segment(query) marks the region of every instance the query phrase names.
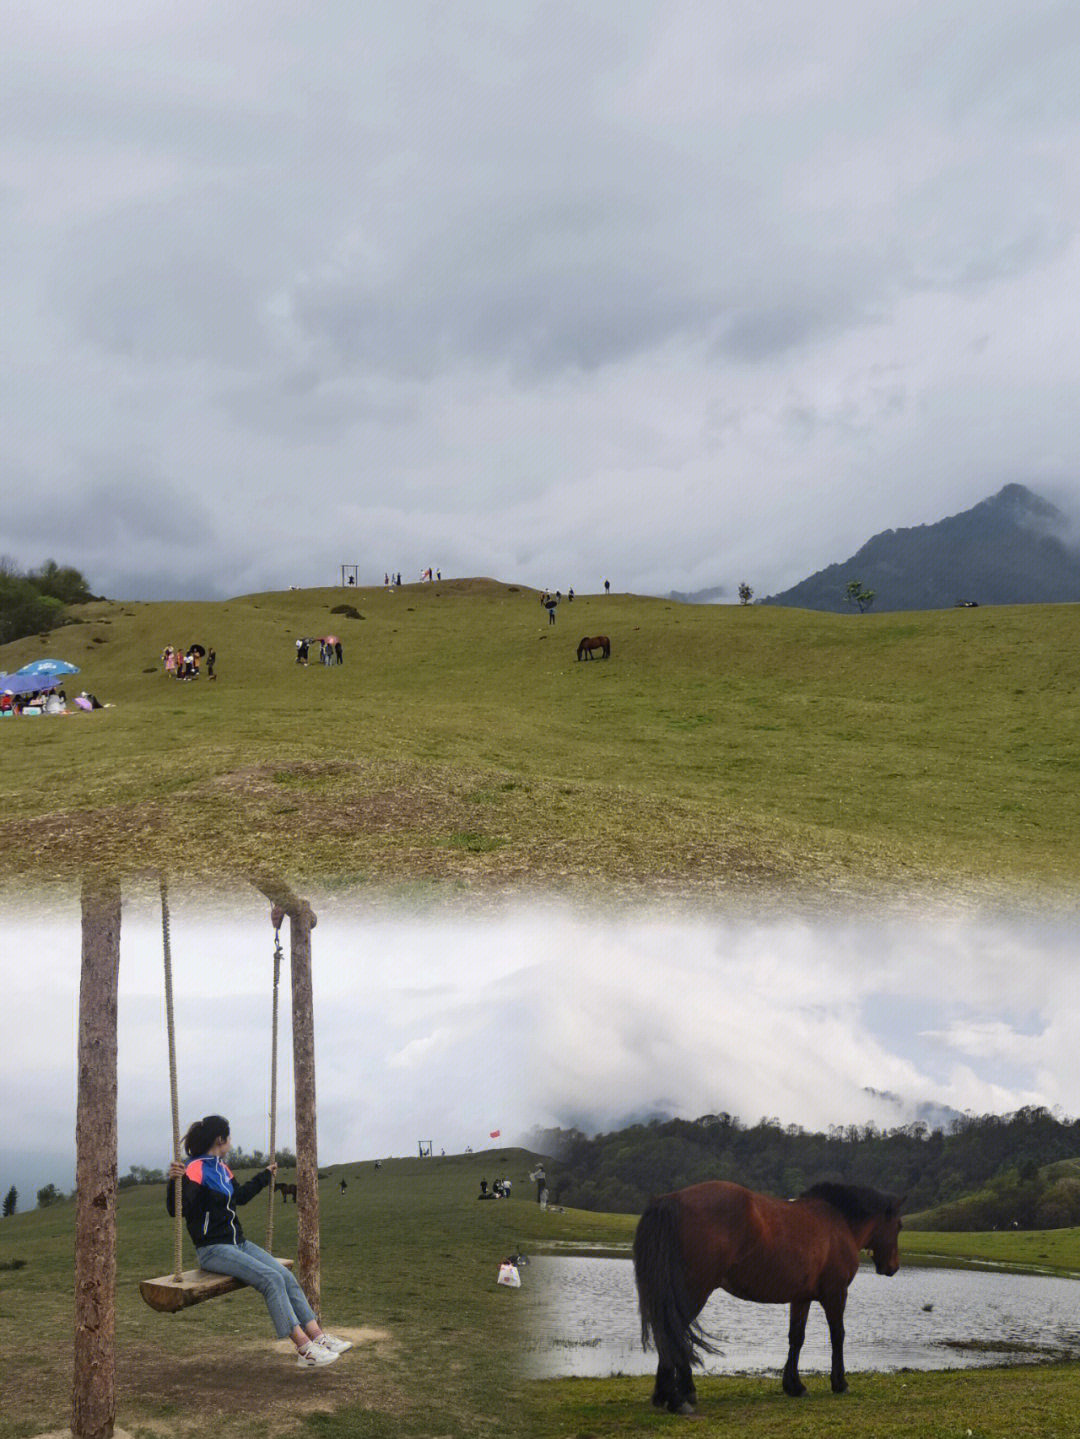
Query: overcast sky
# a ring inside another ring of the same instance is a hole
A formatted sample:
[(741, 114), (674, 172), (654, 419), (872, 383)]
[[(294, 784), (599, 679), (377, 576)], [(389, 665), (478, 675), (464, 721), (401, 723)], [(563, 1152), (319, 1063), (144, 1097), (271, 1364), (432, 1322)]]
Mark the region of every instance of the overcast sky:
[(341, 562), (359, 563), (361, 583), (428, 566), (542, 585), (662, 592), (750, 582), (761, 596), (849, 554), (877, 530), (934, 521), (1018, 480), (1077, 510), (1080, 335), (1075, 320), (1080, 264), (1080, 7), (1068, 0), (628, 0), (565, 3), (246, 0), (118, 0), (108, 5), (11, 0), (0, 19), (0, 306), (1, 553), (28, 567), (49, 556), (81, 566), (96, 590), (121, 598), (204, 597), (336, 580)]
[[(492, 1129), (516, 1144), (539, 1124), (605, 1130), (657, 1112), (692, 1117), (725, 1109), (751, 1124), (765, 1115), (810, 1128), (874, 1121), (885, 1127), (908, 1122), (926, 1106), (983, 1114), (1036, 1104), (1080, 1114), (1080, 998), (1075, 981), (1073, 926), (943, 917), (834, 926), (781, 917), (763, 923), (694, 920), (586, 918), (566, 910), (525, 908), (479, 919), (376, 919), (326, 903), (313, 935), (319, 1154), (325, 1164), (416, 1153), (421, 1138), (451, 1152), (488, 1147)], [(227, 1114), (235, 1141), (251, 1150), (268, 1142), (272, 937), (267, 908), (251, 891), (219, 912), (207, 911), (195, 894), (174, 893), (172, 926), (182, 1127), (208, 1111)], [(46, 913), (29, 905), (2, 914), (0, 1091), (5, 1097), (5, 1126), (0, 1141), (0, 1191), (15, 1183), (25, 1208), (47, 1181), (69, 1191), (73, 1184), (80, 935), (77, 900)], [(119, 1020), (119, 1160), (122, 1174), (132, 1163), (165, 1166), (171, 1142), (159, 915), (137, 897), (123, 912)], [(287, 978), (281, 1044), (279, 1143), (294, 1143)]]

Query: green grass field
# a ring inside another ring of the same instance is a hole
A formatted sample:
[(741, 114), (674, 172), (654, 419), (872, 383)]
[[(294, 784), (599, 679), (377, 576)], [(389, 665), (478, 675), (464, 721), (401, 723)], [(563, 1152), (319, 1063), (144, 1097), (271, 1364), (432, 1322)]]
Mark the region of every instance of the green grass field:
[[(172, 1269), (172, 1223), (164, 1212), (163, 1185), (122, 1190), (118, 1218), (118, 1424), (133, 1435), (244, 1436), (264, 1432), (341, 1436), (470, 1436), (520, 1432), (521, 1396), (515, 1361), (520, 1332), (521, 1294), (496, 1285), (499, 1261), (525, 1243), (536, 1205), (527, 1203), (529, 1155), (508, 1150), (425, 1160), (386, 1160), (378, 1173), (370, 1162), (328, 1169), (321, 1190), (322, 1313), (328, 1329), (375, 1331), (326, 1371), (301, 1372), (274, 1339), (262, 1300), (251, 1291), (237, 1292), (174, 1315), (154, 1313), (139, 1298), (138, 1281)], [(0, 1439), (16, 1439), (67, 1426), (71, 1380), (73, 1200), (0, 1221), (0, 1265), (22, 1258), (25, 1267), (1, 1271)], [(509, 1174), (523, 1198), (477, 1204), (480, 1178)], [(275, 1206), (275, 1251), (295, 1253), (295, 1205)], [(265, 1202), (260, 1196), (242, 1212), (246, 1230), (258, 1243), (265, 1237)], [(342, 1173), (349, 1180), (346, 1194), (338, 1192)], [(194, 1261), (185, 1237), (185, 1264)]]
[[(649, 1379), (524, 1381), (517, 1358), (530, 1316), (530, 1269), (519, 1292), (496, 1286), (498, 1261), (509, 1252), (540, 1253), (567, 1244), (628, 1245), (636, 1220), (628, 1215), (541, 1212), (531, 1198), (531, 1154), (510, 1150), (426, 1160), (388, 1160), (378, 1173), (370, 1162), (327, 1169), (321, 1191), (323, 1316), (328, 1326), (357, 1335), (357, 1347), (325, 1372), (301, 1373), (272, 1338), (264, 1306), (252, 1292), (240, 1292), (172, 1316), (153, 1313), (138, 1298), (138, 1279), (166, 1272), (171, 1264), (171, 1232), (159, 1185), (121, 1191), (119, 1210), (118, 1313), (118, 1424), (137, 1439), (197, 1439), (267, 1432), (358, 1439), (470, 1439), (487, 1434), (559, 1439), (674, 1433), (688, 1423), (651, 1411)], [(853, 1376), (851, 1393), (834, 1399), (821, 1377), (810, 1377), (810, 1398), (791, 1402), (770, 1378), (705, 1378), (699, 1384), (704, 1432), (777, 1435), (944, 1439), (960, 1436), (1072, 1436), (1080, 1425), (1080, 1367), (1068, 1363), (988, 1370)], [(73, 1202), (0, 1221), (1, 1439), (22, 1439), (67, 1425), (71, 1376)], [(1080, 1229), (1037, 1234), (952, 1235), (904, 1234), (904, 1263), (938, 1253), (1008, 1265), (1080, 1271)], [(494, 1203), (476, 1203), (479, 1177), (508, 1172), (519, 1197)], [(295, 1240), (295, 1208), (276, 1208), (276, 1250), (287, 1254)], [(243, 1213), (249, 1234), (262, 1239), (264, 1204), (258, 1199)]]
[[(549, 628), (535, 592), (477, 579), (387, 590), (328, 589), (254, 595), (218, 604), (95, 604), (81, 609), (82, 624), (0, 649), (3, 668), (55, 653), (83, 667), (77, 681), (116, 708), (64, 718), (2, 721), (6, 840), (0, 865), (8, 881), (72, 877), (90, 856), (127, 871), (161, 865), (224, 881), (271, 861), (294, 882), (388, 893), (409, 901), (504, 892), (708, 901), (783, 896), (830, 908), (861, 897), (921, 893), (1013, 902), (1073, 894), (1080, 870), (1079, 606), (1039, 606), (855, 616), (762, 607), (691, 606), (627, 595), (577, 597)], [(219, 680), (182, 683), (163, 676), (162, 646), (196, 641), (217, 648)], [(340, 634), (346, 657), (341, 669), (295, 664), (296, 635)], [(612, 636), (611, 660), (577, 663), (577, 639), (599, 631)], [(356, 605), (362, 620), (330, 614), (342, 602)]]

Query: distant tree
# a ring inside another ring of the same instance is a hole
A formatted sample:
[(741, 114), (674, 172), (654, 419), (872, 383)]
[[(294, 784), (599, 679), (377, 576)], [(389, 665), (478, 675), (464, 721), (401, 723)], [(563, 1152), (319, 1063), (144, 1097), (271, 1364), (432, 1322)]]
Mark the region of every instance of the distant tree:
[(3, 1200), (2, 1213), (2, 1217), (10, 1217), (16, 1212), (17, 1202), (17, 1189), (13, 1184), (7, 1192)]
[(86, 603), (94, 598), (84, 577), (79, 570), (72, 566), (62, 566), (50, 557), (38, 569), (29, 573), (27, 578), (43, 594), (57, 599), (64, 605)]
[(846, 602), (857, 607), (861, 614), (875, 601), (876, 592), (864, 588), (859, 580), (851, 580), (846, 585), (843, 598)]
[(165, 1182), (167, 1176), (165, 1171), (159, 1168), (153, 1168), (141, 1165), (133, 1164), (130, 1168), (129, 1175), (120, 1181), (121, 1185), (125, 1183), (129, 1185), (138, 1185)]
[(0, 570), (0, 643), (7, 643), (26, 635), (49, 630), (55, 625), (63, 610), (62, 603), (57, 599), (44, 595), (25, 577), (7, 570)]
[(49, 559), (36, 571), (24, 574), (10, 557), (4, 555), (0, 560), (0, 644), (31, 634), (48, 631), (66, 622), (65, 606), (93, 599), (86, 581), (79, 571), (69, 566), (61, 566)]
[(738, 594), (740, 605), (744, 606), (749, 604), (753, 598), (754, 592), (747, 582), (743, 581), (738, 585)]
[(38, 1208), (45, 1208), (62, 1200), (63, 1196), (54, 1184), (50, 1183), (37, 1191), (37, 1202)]
[(1080, 1221), (1080, 1179), (1067, 1177), (1058, 1180), (1043, 1194), (1036, 1211), (1036, 1223), (1039, 1228), (1073, 1227)]

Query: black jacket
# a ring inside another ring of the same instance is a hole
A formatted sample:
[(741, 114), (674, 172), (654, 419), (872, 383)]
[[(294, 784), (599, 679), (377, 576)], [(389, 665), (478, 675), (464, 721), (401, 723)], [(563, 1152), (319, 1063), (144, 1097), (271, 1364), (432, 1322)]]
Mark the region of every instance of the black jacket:
[[(182, 1214), (192, 1241), (196, 1247), (213, 1244), (237, 1245), (245, 1238), (236, 1211), (237, 1206), (246, 1203), (267, 1186), (271, 1179), (270, 1169), (264, 1169), (242, 1184), (235, 1184), (230, 1171), (223, 1161), (204, 1156), (189, 1162), (182, 1180)], [(174, 1182), (169, 1180), (166, 1189), (166, 1206), (170, 1216), (175, 1216)]]

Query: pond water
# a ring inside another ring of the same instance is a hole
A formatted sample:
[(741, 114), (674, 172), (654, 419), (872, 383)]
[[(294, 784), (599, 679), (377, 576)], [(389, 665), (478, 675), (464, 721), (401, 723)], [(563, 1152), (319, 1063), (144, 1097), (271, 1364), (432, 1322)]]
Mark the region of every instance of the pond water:
[[(1074, 1279), (920, 1267), (902, 1268), (892, 1279), (876, 1275), (872, 1266), (864, 1266), (849, 1290), (845, 1322), (845, 1364), (849, 1370), (935, 1369), (1080, 1357), (1080, 1283)], [(642, 1350), (632, 1262), (623, 1258), (535, 1257), (523, 1272), (530, 1310), (527, 1372), (537, 1378), (655, 1373), (656, 1355)], [(779, 1372), (786, 1357), (788, 1306), (745, 1303), (718, 1291), (708, 1302), (701, 1320), (721, 1352), (707, 1359), (705, 1374)], [(820, 1305), (813, 1305), (799, 1369), (827, 1374), (831, 1360), (827, 1328)]]

